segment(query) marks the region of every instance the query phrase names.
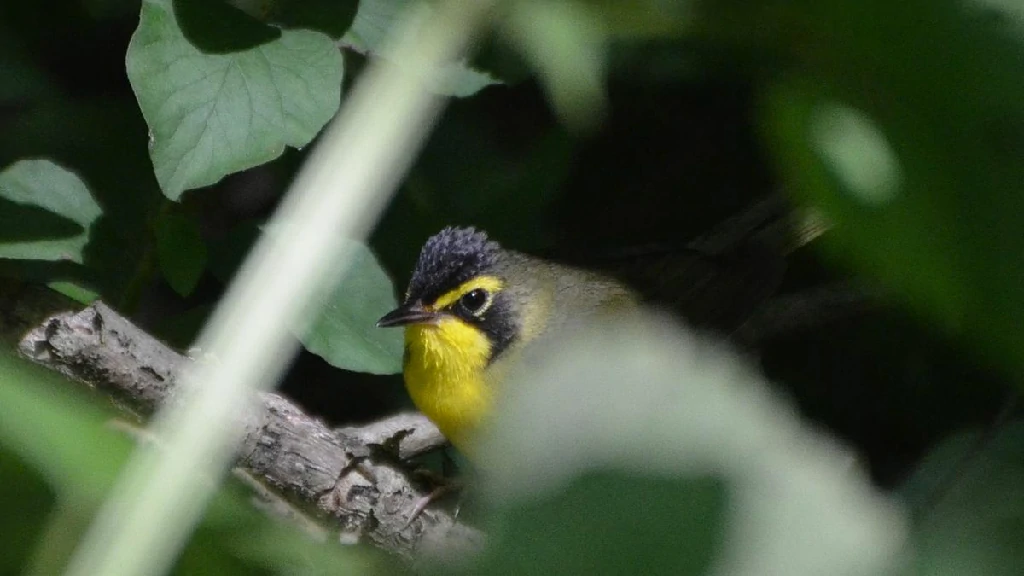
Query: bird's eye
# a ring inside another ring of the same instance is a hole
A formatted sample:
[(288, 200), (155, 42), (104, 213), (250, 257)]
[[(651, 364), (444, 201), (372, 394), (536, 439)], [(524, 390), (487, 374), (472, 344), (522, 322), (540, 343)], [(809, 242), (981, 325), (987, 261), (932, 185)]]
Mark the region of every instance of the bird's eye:
[(477, 288), (463, 295), (460, 299), (460, 304), (467, 310), (472, 313), (480, 311), (487, 301), (488, 295), (484, 289)]

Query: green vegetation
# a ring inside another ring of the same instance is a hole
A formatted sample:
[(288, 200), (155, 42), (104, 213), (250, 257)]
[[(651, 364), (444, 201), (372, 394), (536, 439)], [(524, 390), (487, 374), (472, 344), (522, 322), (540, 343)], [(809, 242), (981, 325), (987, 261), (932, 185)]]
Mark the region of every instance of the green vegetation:
[[(305, 350), (280, 387), (309, 412), (339, 426), (365, 422), (409, 407), (400, 382), (402, 335), (372, 326), (397, 301), (423, 240), (446, 224), (475, 225), (512, 248), (572, 261), (654, 244), (679, 247), (767, 197), (783, 193), (796, 205), (818, 208), (832, 226), (823, 237), (791, 254), (783, 292), (797, 295), (831, 282), (868, 281), (883, 287), (887, 302), (862, 313), (762, 341), (756, 361), (652, 319), (577, 335), (535, 371), (519, 376), (487, 443), (470, 520), (489, 535), (488, 551), (466, 563), (416, 568), (444, 573), (885, 574), (1018, 574), (1024, 562), (1024, 438), (1013, 407), (1024, 376), (1024, 14), (1010, 2), (839, 0), (640, 0), (635, 2), (510, 0), (502, 2), (468, 58), (418, 73), (427, 91), (451, 101), (378, 223), (364, 240), (344, 238), (346, 276), (328, 293), (315, 320), (292, 328)], [(361, 73), (377, 62), (402, 67), (387, 33), (399, 17), (417, 0), (141, 0), (65, 0), (54, 3), (11, 3), (0, 8), (0, 262), (5, 297), (41, 285), (84, 303), (100, 298), (168, 343), (190, 346), (254, 243), (274, 229), (263, 225)], [(18, 359), (13, 348), (0, 352), (0, 573), (59, 574), (126, 460), (133, 442), (109, 421), (129, 416), (106, 408), (103, 396)], [(397, 569), (371, 546), (344, 547), (275, 521), (250, 504), (246, 489), (232, 479), (222, 487), (173, 569), (180, 574), (363, 574)], [(16, 315), (0, 300), (0, 321)]]

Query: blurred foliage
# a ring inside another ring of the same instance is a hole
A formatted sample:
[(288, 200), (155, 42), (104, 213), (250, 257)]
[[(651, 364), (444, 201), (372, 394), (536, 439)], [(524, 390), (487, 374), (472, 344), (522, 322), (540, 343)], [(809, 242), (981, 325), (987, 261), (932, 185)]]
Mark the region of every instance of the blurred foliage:
[[(989, 426), (1024, 381), (1024, 189), (1021, 156), (1024, 113), (1024, 13), (1011, 1), (782, 0), (750, 3), (731, 0), (565, 1), (509, 0), (474, 58), (437, 72), (428, 89), (455, 97), (382, 220), (310, 329), (298, 331), (309, 351), (297, 361), (282, 389), (315, 413), (337, 424), (368, 420), (409, 405), (396, 375), (402, 351), (400, 333), (374, 330), (372, 321), (395, 302), (425, 238), (446, 224), (477, 225), (510, 247), (572, 261), (651, 244), (678, 247), (767, 195), (780, 192), (824, 210), (835, 225), (820, 245), (791, 255), (783, 291), (794, 293), (828, 282), (868, 277), (891, 290), (893, 307), (768, 341), (759, 351), (762, 367), (805, 417), (855, 447), (877, 487), (907, 501), (910, 511), (907, 574), (1011, 574), (1024, 565), (1020, 517), (1020, 426), (985, 432), (975, 444), (961, 430)], [(367, 62), (388, 58), (387, 30), (412, 0), (319, 1), (51, 0), (0, 5), (0, 276), (46, 284), (83, 302), (100, 297), (166, 340), (183, 347), (192, 341), (321, 129), (343, 102), (345, 91)], [(736, 486), (714, 466), (658, 475), (622, 466), (593, 466), (532, 502), (514, 502), (483, 513), (499, 544), (483, 561), (489, 571), (634, 573), (628, 559), (651, 558), (652, 569), (696, 574), (719, 556)], [(57, 383), (0, 357), (0, 476), (4, 525), (0, 572), (60, 566), (112, 477), (129, 443), (101, 426), (110, 417)], [(348, 572), (366, 566), (331, 546), (316, 546), (259, 516), (236, 494), (222, 497), (179, 564), (180, 573)], [(581, 430), (610, 420), (646, 423), (652, 410), (599, 415), (578, 408), (606, 397), (599, 386), (557, 402), (539, 392), (551, 423), (565, 412), (579, 416)], [(529, 446), (556, 459), (557, 443), (542, 440), (501, 453), (511, 467)], [(719, 425), (734, 432), (746, 425), (741, 410), (723, 410)], [(803, 469), (780, 457), (766, 463), (790, 481)], [(677, 366), (678, 385), (688, 391), (700, 380)], [(823, 508), (828, 517), (798, 521), (850, 520), (844, 510)], [(640, 399), (635, 373), (618, 383)], [(841, 491), (849, 479), (821, 480)], [(782, 427), (808, 433), (793, 417)]]
[[(97, 404), (98, 397), (71, 389), (54, 375), (5, 355), (0, 356), (0, 475), (6, 488), (2, 499), (5, 542), (0, 573), (58, 574), (103, 496), (115, 478), (131, 447), (130, 423), (116, 420), (118, 414)], [(175, 574), (321, 574), (368, 573), (375, 563), (370, 556), (355, 549), (343, 550), (327, 538), (313, 539), (296, 527), (268, 517), (250, 505), (251, 493), (239, 483), (229, 482), (220, 492), (175, 568)]]
[[(536, 573), (552, 569), (561, 574), (628, 574), (641, 566), (655, 574), (886, 574), (895, 567), (906, 529), (901, 511), (871, 487), (846, 450), (798, 424), (796, 413), (771, 393), (743, 358), (714, 340), (692, 335), (654, 315), (614, 319), (543, 337), (543, 345), (530, 349), (501, 397), (503, 408), (480, 450), (486, 495), (496, 508), (491, 556), (484, 561), (484, 573)], [(521, 447), (543, 445), (545, 450), (525, 450)], [(690, 374), (681, 384), (679, 374)]]

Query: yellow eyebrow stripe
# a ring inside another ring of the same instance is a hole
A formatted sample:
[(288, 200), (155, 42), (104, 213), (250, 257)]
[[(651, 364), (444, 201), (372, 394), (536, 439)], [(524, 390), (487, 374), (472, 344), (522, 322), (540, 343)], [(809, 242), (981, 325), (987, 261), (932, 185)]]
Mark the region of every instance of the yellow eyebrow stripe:
[(455, 303), (464, 295), (476, 289), (483, 289), (493, 294), (503, 289), (504, 283), (498, 278), (494, 276), (481, 276), (468, 280), (454, 289), (447, 292), (438, 297), (431, 307), (433, 310), (441, 310)]

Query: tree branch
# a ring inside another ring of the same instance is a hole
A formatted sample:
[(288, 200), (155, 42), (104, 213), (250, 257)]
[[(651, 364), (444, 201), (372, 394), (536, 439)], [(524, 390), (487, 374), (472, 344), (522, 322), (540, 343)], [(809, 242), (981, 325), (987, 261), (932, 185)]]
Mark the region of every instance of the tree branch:
[[(263, 483), (314, 508), (319, 515), (334, 519), (341, 530), (340, 537), (346, 544), (365, 540), (380, 548), (404, 557), (445, 556), (479, 550), (484, 542), (481, 532), (457, 522), (450, 512), (432, 506), (409, 522), (414, 510), (426, 493), (416, 486), (400, 458), (438, 447), (442, 441), (434, 426), (421, 417), (405, 414), (362, 428), (332, 430), (280, 395), (264, 392), (252, 412), (240, 415), (246, 424), (246, 433), (235, 464)], [(177, 373), (190, 358), (178, 354), (100, 302), (74, 313), (55, 314), (25, 336), (19, 349), (26, 357), (104, 392), (133, 412), (146, 415), (175, 398)]]

